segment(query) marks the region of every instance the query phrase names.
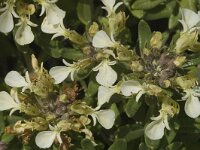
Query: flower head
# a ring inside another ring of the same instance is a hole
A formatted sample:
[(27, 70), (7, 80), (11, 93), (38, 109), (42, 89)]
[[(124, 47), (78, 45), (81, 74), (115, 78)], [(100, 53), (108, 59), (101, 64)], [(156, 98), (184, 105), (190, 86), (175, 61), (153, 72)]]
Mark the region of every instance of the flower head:
[(75, 63), (71, 64), (67, 62), (63, 59), (63, 63), (67, 66), (56, 66), (50, 69), (49, 73), (51, 77), (53, 77), (55, 81), (55, 82), (53, 83), (58, 84), (64, 81), (69, 75), (70, 73), (71, 75), (71, 80), (74, 81), (74, 73), (79, 70), (79, 68), (77, 64)]
[(99, 71), (96, 77), (96, 81), (100, 84), (104, 86), (111, 86), (116, 82), (117, 78), (117, 73), (109, 66), (117, 64), (116, 63), (116, 61), (110, 61), (106, 59), (104, 59), (99, 65), (94, 68), (93, 67), (93, 71)]

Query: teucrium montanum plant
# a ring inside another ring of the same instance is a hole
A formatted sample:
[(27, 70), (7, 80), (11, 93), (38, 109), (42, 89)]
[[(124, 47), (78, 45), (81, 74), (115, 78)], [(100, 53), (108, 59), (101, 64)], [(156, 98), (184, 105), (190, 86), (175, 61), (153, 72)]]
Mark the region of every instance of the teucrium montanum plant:
[[(69, 29), (65, 23), (66, 10), (58, 8), (56, 2), (59, 0), (35, 0), (30, 4), (23, 1), (8, 0), (3, 3), (4, 7), (0, 8), (0, 32), (7, 34), (13, 30), (14, 40), (18, 46), (28, 45), (37, 41), (35, 29), (39, 28), (43, 33), (52, 35), (51, 41), (61, 40), (68, 41), (73, 49), (81, 50), (81, 57), (75, 60), (62, 59), (63, 65), (54, 65), (48, 70), (44, 68), (45, 63), (39, 63), (34, 54), (31, 57), (31, 68), (20, 72), (13, 70), (8, 72), (4, 80), (11, 92), (3, 91), (0, 92), (0, 111), (10, 110), (9, 115), (20, 115), (25, 117), (6, 127), (5, 132), (14, 134), (22, 138), (23, 143), (29, 143), (31, 137), (35, 136), (35, 144), (40, 148), (49, 148), (53, 145), (57, 145), (60, 149), (67, 150), (74, 146), (74, 135), (90, 140), (93, 146), (97, 146), (99, 141), (98, 136), (106, 136), (97, 132), (104, 129), (116, 132), (116, 136), (109, 136), (111, 141), (118, 138), (118, 133), (121, 127), (119, 118), (122, 113), (126, 113), (130, 120), (130, 123), (142, 127), (142, 133), (140, 137), (144, 134), (145, 140), (161, 140), (174, 128), (175, 118), (179, 118), (179, 112), (185, 112), (184, 114), (193, 119), (198, 118), (200, 114), (200, 98), (199, 82), (195, 64), (192, 69), (187, 67), (190, 58), (187, 54), (198, 52), (200, 48), (198, 40), (200, 21), (200, 14), (185, 8), (180, 9), (181, 18), (179, 21), (182, 26), (181, 33), (168, 44), (164, 43), (166, 37), (160, 32), (153, 32), (141, 47), (141, 40), (137, 48), (121, 37), (126, 28), (126, 22), (128, 18), (123, 10), (117, 11), (124, 2), (117, 2), (114, 0), (101, 0), (103, 10), (106, 15), (100, 18), (98, 22), (89, 23), (83, 34), (80, 34), (74, 30)], [(141, 107), (149, 114), (144, 117), (146, 118), (139, 121), (134, 116)], [(41, 24), (35, 20), (32, 22), (35, 15), (42, 18)], [(185, 101), (184, 108), (178, 106)], [(38, 6), (40, 11), (38, 16)], [(94, 83), (95, 86), (91, 88)]]

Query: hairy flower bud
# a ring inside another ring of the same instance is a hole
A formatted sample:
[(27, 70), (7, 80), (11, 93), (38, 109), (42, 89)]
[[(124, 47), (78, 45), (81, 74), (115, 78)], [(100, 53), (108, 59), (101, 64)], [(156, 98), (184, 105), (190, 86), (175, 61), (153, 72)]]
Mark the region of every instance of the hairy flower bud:
[(160, 49), (162, 45), (162, 33), (160, 32), (155, 32), (152, 37), (150, 41), (150, 46), (155, 49)]

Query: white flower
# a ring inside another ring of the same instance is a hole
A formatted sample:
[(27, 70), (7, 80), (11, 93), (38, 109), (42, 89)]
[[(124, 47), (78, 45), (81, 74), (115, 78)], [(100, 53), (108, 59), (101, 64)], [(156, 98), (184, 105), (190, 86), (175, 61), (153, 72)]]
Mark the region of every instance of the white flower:
[(29, 20), (26, 18), (21, 18), (20, 22), (16, 25), (19, 26), (16, 32), (15, 36), (15, 40), (19, 45), (23, 45), (30, 44), (32, 42), (33, 42), (34, 39), (34, 35), (33, 34), (30, 26), (34, 27), (38, 26), (37, 25), (33, 23)]
[(17, 92), (13, 93), (12, 94), (11, 92), (12, 96), (7, 93), (8, 92), (3, 91), (1, 92), (0, 93), (0, 111), (8, 110), (11, 109), (10, 114), (11, 115), (17, 110), (21, 109), (20, 108), (19, 104), (20, 104), (17, 94)]
[(124, 81), (121, 85), (121, 89), (122, 95), (127, 96), (131, 96), (133, 94), (137, 94), (136, 97), (136, 99), (137, 103), (140, 98), (145, 92), (145, 91), (142, 85), (137, 81), (133, 80), (128, 80), (130, 81)]
[(162, 138), (164, 134), (164, 132), (165, 126), (169, 131), (170, 129), (168, 122), (168, 117), (166, 113), (161, 111), (160, 110), (160, 115), (156, 117), (152, 117), (151, 119), (155, 121), (153, 121), (149, 124), (146, 126), (145, 131), (145, 135), (152, 140), (158, 140)]
[(51, 147), (51, 146), (56, 138), (57, 138), (58, 142), (61, 144), (62, 144), (62, 140), (60, 136), (60, 131), (57, 130), (57, 128), (55, 128), (49, 125), (49, 127), (51, 131), (44, 131), (40, 132), (36, 135), (35, 142), (38, 147), (43, 148), (47, 148)]
[(153, 140), (157, 140), (162, 138), (164, 134), (164, 130), (165, 126), (164, 122), (161, 120), (155, 120), (157, 121), (153, 121), (149, 124), (147, 126), (145, 130), (145, 133), (147, 137)]
[(200, 102), (198, 97), (200, 97), (200, 94), (195, 92), (195, 91), (191, 89), (187, 89), (186, 91), (185, 89), (186, 95), (181, 99), (186, 100), (185, 107), (184, 106), (185, 112), (189, 117), (193, 118), (197, 118), (200, 114)]
[(18, 16), (15, 12), (13, 8), (14, 8), (14, 6), (15, 0), (9, 0), (6, 2), (5, 3), (6, 6), (5, 7), (0, 9), (0, 12), (4, 12), (0, 15), (0, 32), (7, 33), (11, 31), (12, 31), (12, 30), (14, 26), (13, 16), (17, 18)]
[(102, 3), (106, 6), (101, 8), (105, 9), (108, 13), (108, 16), (110, 16), (113, 12), (114, 14), (116, 10), (121, 4), (122, 6), (123, 2), (119, 2), (115, 5), (116, 0), (101, 0), (102, 2)]
[(109, 109), (107, 110), (94, 111), (92, 114), (89, 114), (93, 117), (92, 118), (95, 126), (96, 124), (96, 118), (100, 124), (106, 129), (108, 129), (112, 128), (112, 127), (114, 124), (115, 118), (115, 114), (113, 110)]
[(79, 67), (76, 64), (76, 63), (71, 64), (67, 62), (63, 59), (63, 63), (67, 66), (56, 66), (50, 69), (49, 73), (51, 77), (53, 77), (55, 81), (54, 84), (58, 84), (64, 81), (69, 75), (70, 73), (71, 75), (71, 80), (74, 81), (74, 74), (77, 70), (78, 72)]
[(57, 5), (55, 3), (59, 0), (40, 0), (39, 2), (42, 6), (42, 10), (40, 14), (41, 17), (44, 13), (46, 10), (46, 16), (49, 23), (55, 25), (55, 24), (59, 24), (61, 20), (62, 21), (64, 19), (66, 12), (57, 7)]
[(115, 85), (117, 86), (107, 87), (103, 86), (99, 86), (98, 91), (98, 101), (97, 108), (94, 109), (99, 109), (104, 103), (109, 102), (109, 101), (113, 94), (121, 92), (120, 91), (119, 86)]
[(83, 114), (89, 116), (91, 116), (93, 120), (93, 125), (96, 125), (96, 121), (97, 119), (99, 123), (106, 129), (111, 129), (114, 124), (115, 119), (115, 115), (114, 111), (110, 109), (104, 110), (100, 110), (94, 109), (87, 105), (85, 104), (87, 103), (81, 102), (83, 103), (79, 103), (72, 105), (70, 109), (75, 112), (79, 114)]
[(116, 82), (117, 78), (117, 73), (109, 66), (117, 64), (116, 63), (116, 61), (110, 61), (106, 59), (104, 60), (98, 65), (94, 68), (93, 67), (93, 71), (99, 71), (96, 77), (96, 81), (100, 84), (104, 86), (111, 86)]
[(113, 47), (117, 44), (114, 39), (112, 34), (111, 33), (111, 38), (107, 35), (105, 31), (101, 30), (97, 32), (94, 36), (92, 41), (92, 45), (96, 48), (100, 48)]
[(53, 39), (59, 36), (65, 36), (66, 28), (64, 26), (62, 22), (61, 22), (58, 24), (51, 24), (48, 22), (47, 17), (45, 17), (41, 25), (41, 30), (45, 33), (54, 34), (52, 38)]
[(22, 86), (22, 91), (23, 93), (26, 89), (30, 89), (31, 91), (31, 83), (30, 78), (28, 72), (25, 73), (25, 78), (18, 73), (19, 72), (14, 71), (10, 71), (6, 76), (5, 79), (5, 83), (10, 86), (16, 88), (21, 88)]
[(200, 27), (200, 15), (196, 13), (189, 9), (181, 8), (182, 20), (179, 20), (181, 23), (183, 27), (183, 32), (190, 31), (194, 31), (192, 30), (196, 29)]

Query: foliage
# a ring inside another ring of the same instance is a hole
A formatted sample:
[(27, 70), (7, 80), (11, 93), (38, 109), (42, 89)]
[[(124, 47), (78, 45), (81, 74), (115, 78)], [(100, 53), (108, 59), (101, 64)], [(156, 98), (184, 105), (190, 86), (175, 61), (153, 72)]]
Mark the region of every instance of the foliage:
[[(200, 8), (200, 0), (118, 0), (112, 5), (112, 0), (61, 0), (57, 1), (37, 0), (0, 0), (0, 7), (5, 9), (0, 10), (0, 47), (1, 51), (0, 62), (0, 90), (5, 92), (0, 92), (0, 149), (17, 150), (38, 150), (44, 148), (56, 150), (130, 150), (134, 149), (145, 150), (159, 150), (163, 149), (172, 150), (199, 150), (200, 130), (200, 103), (198, 98), (200, 94), (199, 84), (200, 80), (200, 56), (199, 29), (200, 17), (197, 13)], [(11, 14), (14, 19), (13, 28), (7, 33), (5, 26), (4, 12), (8, 10), (5, 6), (11, 6), (18, 16)], [(44, 131), (48, 131), (49, 137), (43, 136)], [(47, 12), (48, 11), (57, 12), (56, 16)], [(48, 146), (48, 142), (53, 135), (52, 143)], [(40, 15), (43, 8), (45, 11), (41, 17)]]

